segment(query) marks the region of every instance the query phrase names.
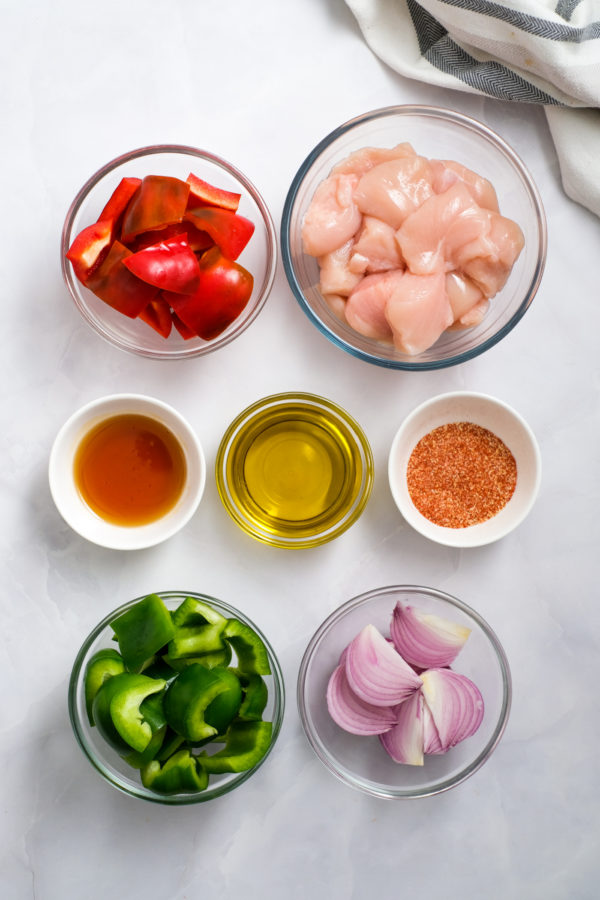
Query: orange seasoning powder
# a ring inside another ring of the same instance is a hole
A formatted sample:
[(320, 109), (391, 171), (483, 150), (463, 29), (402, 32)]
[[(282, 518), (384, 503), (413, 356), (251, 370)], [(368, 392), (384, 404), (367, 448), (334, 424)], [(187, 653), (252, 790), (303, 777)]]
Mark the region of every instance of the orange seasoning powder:
[(434, 429), (422, 438), (412, 451), (407, 468), (407, 485), (412, 501), (421, 514), (436, 525), (452, 528), (462, 528), (477, 524), (493, 517), (508, 503), (515, 489), (517, 477), (516, 461), (507, 446), (491, 431), (470, 422), (459, 422), (444, 425)]

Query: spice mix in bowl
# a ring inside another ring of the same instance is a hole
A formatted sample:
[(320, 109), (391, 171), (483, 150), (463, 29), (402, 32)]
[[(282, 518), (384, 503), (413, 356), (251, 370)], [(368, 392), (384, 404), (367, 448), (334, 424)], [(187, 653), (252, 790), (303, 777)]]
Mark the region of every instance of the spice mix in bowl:
[(405, 419), (395, 437), (390, 451), (388, 473), (392, 495), (404, 517), (417, 531), (434, 541), (450, 546), (463, 547), (481, 546), (503, 537), (521, 523), (531, 509), (539, 489), (541, 470), (540, 454), (535, 436), (519, 414), (501, 401), (484, 394), (458, 392), (438, 396), (419, 406)]

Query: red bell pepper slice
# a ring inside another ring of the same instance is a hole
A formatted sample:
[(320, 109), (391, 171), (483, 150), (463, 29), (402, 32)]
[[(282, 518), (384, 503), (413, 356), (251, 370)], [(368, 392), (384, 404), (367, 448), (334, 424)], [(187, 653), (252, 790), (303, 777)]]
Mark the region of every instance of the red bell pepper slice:
[(157, 295), (158, 289), (135, 277), (121, 262), (133, 254), (119, 241), (114, 241), (106, 258), (87, 281), (87, 287), (97, 296), (114, 309), (132, 318), (137, 317)]
[(76, 276), (85, 286), (94, 271), (98, 268), (106, 256), (113, 240), (113, 223), (109, 221), (100, 221), (83, 229), (74, 239), (66, 255), (72, 264)]
[(232, 260), (236, 260), (250, 239), (255, 229), (254, 224), (246, 218), (228, 210), (211, 207), (202, 207), (186, 212), (185, 220), (190, 222), (197, 228), (209, 234), (225, 256)]
[(232, 192), (216, 187), (201, 179), (191, 172), (186, 181), (190, 184), (190, 194), (188, 200), (188, 208), (193, 208), (197, 206), (214, 206), (230, 210), (236, 213), (241, 198), (241, 194)]
[(193, 330), (189, 328), (177, 315), (172, 309), (171, 312), (172, 324), (179, 333), (184, 340), (188, 340), (198, 336)]
[(215, 242), (207, 232), (199, 230), (194, 224), (188, 221), (183, 221), (182, 226), (185, 230), (187, 234), (190, 247), (194, 252), (202, 253), (204, 251), (214, 246)]
[(205, 232), (199, 231), (192, 223), (183, 221), (184, 222), (169, 225), (162, 229), (142, 233), (127, 243), (128, 247), (134, 254), (150, 246), (168, 240), (173, 237), (185, 233), (189, 246), (194, 252), (199, 251), (203, 251), (215, 245), (214, 242), (210, 236)]
[(142, 183), (141, 179), (136, 177), (124, 177), (120, 182), (116, 188), (99, 216), (98, 221), (106, 220), (111, 221), (115, 224), (115, 229), (117, 229), (121, 219), (126, 210), (128, 205)]
[(217, 246), (206, 252), (199, 261), (200, 273), (200, 285), (194, 293), (185, 295), (167, 292), (165, 296), (176, 314), (188, 328), (205, 340), (211, 340), (223, 332), (242, 312), (251, 296), (253, 288), (253, 276), (243, 267), (227, 258), (222, 254)]
[(139, 318), (148, 324), (164, 338), (168, 338), (172, 329), (173, 321), (171, 315), (171, 310), (169, 304), (163, 296), (160, 294), (151, 301), (146, 308), (139, 313)]
[(168, 225), (181, 222), (185, 212), (190, 189), (189, 183), (173, 177), (148, 175), (144, 178), (138, 192), (134, 197), (125, 214), (122, 227), (121, 238), (122, 242), (126, 244), (137, 235), (147, 231), (161, 229)]
[(138, 278), (163, 290), (183, 294), (192, 293), (198, 288), (200, 279), (200, 267), (196, 257), (190, 248), (185, 234), (179, 234), (169, 239), (152, 245), (123, 259), (123, 265)]

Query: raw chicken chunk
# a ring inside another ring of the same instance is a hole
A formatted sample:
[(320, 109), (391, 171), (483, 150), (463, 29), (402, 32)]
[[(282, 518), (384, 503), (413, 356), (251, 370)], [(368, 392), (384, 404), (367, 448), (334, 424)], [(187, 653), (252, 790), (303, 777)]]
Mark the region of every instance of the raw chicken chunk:
[(409, 143), (402, 143), (393, 148), (382, 148), (366, 147), (354, 152), (335, 166), (332, 170), (332, 174), (354, 174), (361, 176), (374, 167), (384, 162), (399, 158), (416, 156), (414, 149)]
[(320, 270), (320, 289), (323, 294), (336, 294), (346, 297), (361, 279), (361, 275), (350, 270), (349, 265), (350, 258), (353, 251), (354, 241), (351, 239), (339, 248), (318, 258)]
[(418, 355), (433, 345), (453, 321), (451, 306), (445, 288), (445, 275), (441, 272), (431, 275), (415, 275), (408, 271), (403, 273), (389, 273), (386, 277), (394, 280), (393, 289), (385, 309), (385, 314), (393, 333), (393, 341), (396, 348), (409, 355)]
[(461, 248), (457, 261), (465, 274), (478, 285), (486, 297), (493, 297), (502, 289), (524, 245), (524, 236), (519, 226), (512, 220), (492, 212), (488, 212), (490, 226), (487, 232)]
[(317, 257), (320, 270), (320, 293), (333, 313), (360, 334), (377, 341), (391, 342), (401, 351), (414, 357), (432, 346), (446, 329), (472, 328), (480, 324), (489, 308), (489, 300), (503, 287), (525, 243), (519, 225), (499, 214), (496, 191), (487, 179), (454, 160), (429, 160), (417, 155), (409, 143), (390, 148), (364, 147), (336, 165), (327, 179), (317, 189), (301, 227), (305, 253)]
[(436, 193), (442, 193), (459, 180), (463, 183), (477, 204), (481, 207), (497, 212), (499, 210), (496, 192), (491, 182), (459, 163), (451, 160), (430, 160), (433, 173), (433, 188)]
[(342, 322), (346, 320), (345, 312), (346, 304), (346, 298), (335, 294), (322, 294), (328, 306), (337, 318), (339, 318)]
[(489, 212), (477, 206), (464, 184), (459, 181), (442, 194), (435, 194), (425, 200), (418, 210), (412, 213), (397, 232), (396, 237), (407, 267), (415, 274), (425, 275), (456, 269), (456, 253), (465, 245), (490, 229)]
[(354, 175), (332, 175), (318, 186), (305, 216), (302, 226), (302, 237), (304, 250), (308, 255), (319, 257), (337, 249), (354, 236), (361, 224), (362, 218), (353, 196), (360, 179)]
[(429, 197), (433, 194), (432, 179), (432, 171), (428, 160), (418, 156), (412, 156), (393, 160), (379, 164), (362, 176), (354, 194), (355, 203), (363, 214), (376, 217), (396, 229), (400, 227), (409, 214), (415, 211)]
[(475, 327), (482, 322), (489, 308), (490, 303), (488, 299), (483, 298), (461, 317), (455, 320), (449, 330), (455, 330)]
[(349, 296), (346, 305), (345, 312), (347, 323), (359, 333), (367, 337), (390, 342), (392, 337), (392, 331), (385, 314), (386, 305), (391, 295), (395, 278), (401, 277), (402, 273), (391, 272), (374, 274), (366, 276)]
[(452, 272), (446, 275), (445, 286), (451, 307), (454, 322), (458, 321), (473, 309), (481, 301), (485, 299), (479, 287), (469, 279), (457, 272)]
[(364, 216), (361, 230), (353, 247), (349, 263), (350, 269), (354, 272), (362, 273), (366, 272), (373, 273), (404, 267), (398, 244), (395, 237), (395, 230), (390, 226), (374, 217)]

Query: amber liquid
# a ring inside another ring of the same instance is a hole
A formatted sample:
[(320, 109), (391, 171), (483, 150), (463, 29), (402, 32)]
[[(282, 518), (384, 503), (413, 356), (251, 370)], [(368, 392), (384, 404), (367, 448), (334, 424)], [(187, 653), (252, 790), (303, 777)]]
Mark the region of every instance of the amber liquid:
[(137, 414), (124, 414), (105, 419), (89, 431), (81, 441), (76, 451), (74, 462), (74, 477), (79, 493), (87, 505), (105, 521), (124, 526), (137, 526), (150, 523), (162, 517), (174, 507), (182, 493), (186, 478), (186, 464), (183, 449), (174, 434), (157, 420)]

